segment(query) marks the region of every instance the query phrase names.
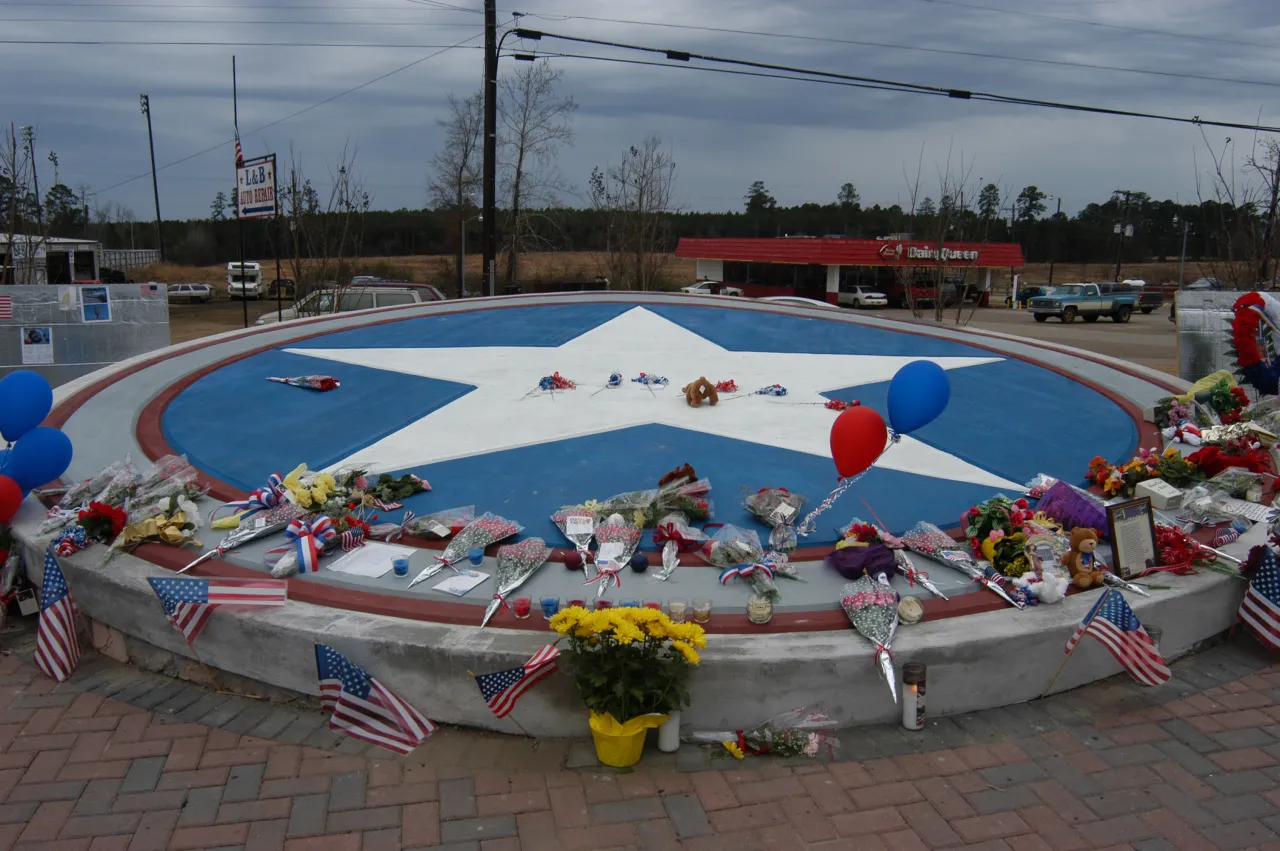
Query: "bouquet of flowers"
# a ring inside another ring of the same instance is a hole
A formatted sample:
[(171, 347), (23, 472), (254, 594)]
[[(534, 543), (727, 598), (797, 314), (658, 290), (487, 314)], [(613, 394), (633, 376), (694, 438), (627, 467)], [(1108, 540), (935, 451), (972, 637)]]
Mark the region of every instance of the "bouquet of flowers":
[(597, 597), (602, 596), (612, 582), (621, 585), (619, 574), (639, 545), (641, 534), (639, 527), (626, 522), (622, 515), (615, 514), (608, 517), (604, 523), (596, 527), (595, 536), (599, 545), (595, 561), (596, 565), (598, 584)]
[(322, 512), (330, 498), (341, 498), (346, 496), (346, 491), (340, 489), (336, 479), (332, 474), (312, 471), (308, 470), (307, 466), (304, 462), (291, 471), (282, 481), (283, 494), (288, 501), (293, 502), (303, 508)]
[(179, 573), (184, 573), (199, 564), (214, 557), (220, 557), (227, 552), (248, 542), (283, 530), (294, 520), (298, 520), (308, 516), (307, 512), (292, 503), (284, 502), (262, 510), (249, 517), (242, 518), (238, 526), (233, 530), (214, 548), (183, 568)]
[(522, 525), (490, 512), (486, 512), (468, 524), (452, 538), (442, 554), (435, 557), (437, 564), (427, 567), (412, 580), (409, 587), (432, 577), (446, 566), (451, 566), (467, 557), (470, 550), (474, 548), (484, 549), (493, 544), (519, 533), (524, 529)]
[(554, 513), (551, 518), (557, 527), (579, 552), (583, 553), (583, 570), (586, 575), (586, 553), (595, 534), (597, 518), (594, 510), (583, 505), (567, 506)]
[(1251, 487), (1264, 484), (1264, 476), (1260, 473), (1254, 472), (1238, 467), (1228, 467), (1208, 480), (1207, 485), (1212, 493), (1216, 490), (1224, 492), (1237, 499), (1243, 499)]
[(506, 596), (519, 587), (545, 563), (551, 552), (542, 538), (532, 537), (514, 544), (505, 545), (499, 548), (497, 554), (497, 567), (495, 576), (496, 590), (493, 599), (487, 607), (481, 623), (482, 629), (498, 609), (506, 605)]
[(1143, 481), (1159, 478), (1176, 487), (1184, 487), (1202, 478), (1195, 458), (1199, 453), (1184, 457), (1172, 446), (1161, 453), (1154, 449), (1140, 449), (1131, 460), (1120, 466), (1111, 465), (1105, 458), (1098, 456), (1091, 460), (1088, 471), (1088, 478), (1094, 484), (1102, 487), (1107, 496), (1117, 495), (1132, 496), (1137, 485)]
[(769, 754), (780, 757), (804, 756), (815, 757), (825, 748), (830, 755), (839, 742), (831, 735), (836, 725), (820, 705), (815, 707), (799, 708), (776, 716), (750, 730), (731, 732), (695, 732), (692, 737), (694, 741), (722, 743), (726, 749), (738, 759), (744, 758), (746, 754), (757, 755)]
[(1026, 499), (1011, 500), (1003, 495), (998, 495), (969, 509), (962, 518), (962, 524), (972, 552), (976, 556), (983, 555), (985, 542), (995, 534), (995, 539), (1024, 530), (1033, 517)]
[(335, 491), (336, 499), (331, 499), (326, 507), (326, 513), (359, 507), (393, 510), (402, 507), (401, 500), (422, 492), (431, 490), (430, 483), (413, 474), (405, 474), (397, 478), (385, 473), (372, 477), (362, 470), (342, 471), (334, 477), (336, 486)]
[(273, 577), (284, 578), (298, 572), (308, 573), (318, 571), (320, 557), (337, 551), (350, 552), (362, 546), (370, 535), (370, 527), (363, 519), (354, 515), (348, 515), (335, 519), (321, 515), (309, 521), (301, 520), (291, 521), (286, 528), (286, 536), (293, 544), (267, 551), (265, 558)]
[(746, 499), (745, 506), (751, 514), (771, 528), (769, 543), (771, 548), (780, 552), (789, 552), (795, 549), (798, 541), (794, 526), (800, 509), (806, 502), (805, 497), (792, 493), (785, 488), (764, 488)]
[(709, 564), (722, 568), (727, 568), (742, 564), (752, 564), (761, 560), (764, 554), (758, 535), (755, 531), (728, 524), (722, 527), (702, 546), (702, 555)]
[(898, 595), (890, 586), (886, 576), (882, 572), (875, 577), (865, 576), (843, 586), (841, 604), (856, 630), (875, 645), (875, 660), (881, 674), (888, 684), (895, 703), (897, 702), (896, 684), (890, 648), (898, 622)]
[(412, 519), (407, 525), (406, 530), (409, 534), (420, 537), (424, 536), (442, 539), (455, 535), (476, 518), (474, 504), (439, 511)]
[(114, 540), (104, 560), (104, 564), (112, 558), (115, 553), (127, 548), (131, 549), (148, 542), (157, 542), (180, 547), (191, 545), (201, 549), (204, 545), (193, 536), (199, 525), (199, 510), (187, 500), (176, 496), (154, 506), (157, 511), (138, 522), (130, 512), (130, 521)]
[(916, 524), (902, 536), (902, 540), (910, 550), (945, 565), (961, 571), (1018, 608), (1023, 608), (1023, 604), (1016, 601), (1006, 592), (999, 581), (988, 576), (970, 553), (961, 548), (953, 539), (932, 523), (922, 522)]
[(1075, 487), (1066, 482), (1059, 481), (1049, 487), (1037, 505), (1037, 514), (1042, 513), (1060, 523), (1066, 528), (1084, 527), (1104, 531), (1107, 527), (1107, 522), (1104, 503), (1093, 494)]
[(91, 500), (97, 498), (119, 475), (130, 482), (137, 476), (130, 459), (127, 456), (125, 460), (112, 463), (97, 474), (70, 487), (59, 500), (58, 507), (64, 509), (72, 509), (85, 505)]
[(85, 548), (94, 542), (110, 542), (115, 540), (127, 523), (127, 514), (116, 506), (92, 500), (88, 507), (78, 512), (75, 523), (64, 528), (52, 543), (58, 556), (68, 556)]
[(1221, 423), (1227, 425), (1241, 422), (1244, 418), (1246, 409), (1251, 402), (1245, 390), (1226, 378), (1213, 386), (1208, 392), (1208, 402), (1210, 407), (1218, 416)]
[(600, 516), (619, 514), (628, 519), (639, 528), (644, 528), (657, 499), (658, 488), (620, 493), (607, 499), (600, 503), (588, 502), (585, 506), (595, 509)]
[(659, 489), (653, 504), (646, 511), (646, 527), (652, 525), (656, 519), (674, 511), (681, 512), (694, 521), (705, 521), (711, 518), (713, 507), (712, 502), (705, 497), (711, 490), (710, 479), (696, 479), (691, 481), (673, 482)]
[(340, 387), (340, 381), (330, 376), (318, 375), (309, 375), (296, 377), (267, 377), (268, 381), (285, 384), (291, 386), (322, 392), (333, 390)]
[(657, 545), (673, 544), (679, 552), (688, 552), (699, 549), (706, 540), (706, 535), (702, 530), (693, 528), (689, 524), (689, 518), (682, 512), (669, 512), (658, 521), (653, 536), (653, 542)]

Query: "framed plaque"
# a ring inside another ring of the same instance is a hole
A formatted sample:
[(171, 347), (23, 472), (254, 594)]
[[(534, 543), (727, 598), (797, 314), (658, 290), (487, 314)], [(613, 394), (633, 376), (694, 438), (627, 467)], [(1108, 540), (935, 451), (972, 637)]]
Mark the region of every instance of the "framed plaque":
[(1113, 549), (1112, 568), (1122, 579), (1131, 579), (1157, 563), (1153, 510), (1150, 498), (1145, 497), (1106, 507), (1109, 535)]

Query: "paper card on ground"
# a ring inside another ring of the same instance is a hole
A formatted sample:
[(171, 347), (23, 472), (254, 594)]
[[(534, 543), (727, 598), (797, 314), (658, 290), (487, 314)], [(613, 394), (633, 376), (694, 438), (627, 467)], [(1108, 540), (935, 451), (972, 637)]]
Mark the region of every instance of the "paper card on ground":
[(435, 520), (430, 520), (427, 525), (428, 531), (432, 534), (442, 538), (448, 537), (451, 533), (451, 529)]
[(1265, 522), (1274, 514), (1275, 509), (1256, 503), (1232, 498), (1228, 498), (1221, 501), (1222, 507), (1228, 512), (1234, 515), (1239, 516), (1254, 522)]
[(433, 590), (458, 596), (463, 596), (488, 578), (489, 574), (469, 569), (464, 569), (435, 586)]
[(356, 576), (379, 577), (392, 570), (394, 560), (398, 558), (410, 558), (415, 552), (414, 548), (375, 542), (368, 542), (326, 566), (330, 570)]
[(607, 542), (601, 544), (596, 555), (596, 560), (597, 564), (602, 560), (619, 561), (624, 549), (624, 545), (620, 542)]

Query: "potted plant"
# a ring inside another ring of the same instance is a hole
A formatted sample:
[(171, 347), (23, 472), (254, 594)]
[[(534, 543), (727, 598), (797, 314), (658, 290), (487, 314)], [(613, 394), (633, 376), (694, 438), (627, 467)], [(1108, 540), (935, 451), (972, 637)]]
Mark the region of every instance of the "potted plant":
[(565, 654), (571, 665), (576, 690), (590, 712), (590, 726), (600, 762), (617, 768), (633, 765), (641, 756), (647, 729), (661, 725), (672, 711), (678, 711), (689, 702), (686, 683), (690, 668), (699, 663), (698, 648), (706, 647), (705, 630), (693, 623), (674, 624), (662, 611), (648, 608), (618, 607), (593, 612), (581, 607), (569, 607), (552, 618), (551, 627), (569, 641)]

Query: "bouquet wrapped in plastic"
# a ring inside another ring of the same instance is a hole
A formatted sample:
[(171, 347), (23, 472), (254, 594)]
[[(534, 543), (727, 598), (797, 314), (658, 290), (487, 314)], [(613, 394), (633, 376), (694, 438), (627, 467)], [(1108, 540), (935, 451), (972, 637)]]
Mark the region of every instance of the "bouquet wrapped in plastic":
[(599, 545), (595, 561), (598, 580), (597, 597), (602, 596), (611, 584), (621, 585), (620, 572), (627, 564), (639, 545), (642, 530), (637, 526), (627, 522), (621, 514), (615, 514), (608, 517), (605, 522), (596, 527), (595, 536)]
[(721, 527), (702, 547), (702, 557), (714, 567), (725, 568), (740, 564), (757, 562), (763, 557), (764, 552), (757, 533), (753, 530), (743, 528), (730, 524)]
[(596, 530), (597, 516), (593, 509), (583, 505), (567, 506), (554, 513), (551, 518), (557, 527), (583, 556), (583, 571), (586, 576), (586, 555)]
[(309, 375), (307, 376), (285, 377), (267, 377), (268, 381), (320, 392), (324, 392), (340, 388), (340, 381), (334, 377), (321, 375)]
[(432, 577), (445, 567), (455, 564), (468, 556), (470, 550), (474, 548), (482, 549), (519, 533), (523, 530), (523, 525), (490, 512), (486, 512), (471, 522), (452, 538), (443, 553), (435, 558), (437, 563), (426, 568), (411, 581), (409, 587)]
[(117, 476), (124, 474), (125, 480), (130, 481), (137, 477), (130, 458), (126, 456), (124, 460), (112, 463), (97, 474), (70, 487), (59, 500), (58, 507), (64, 509), (72, 509), (85, 505), (91, 500), (97, 498)]
[(1107, 529), (1107, 523), (1104, 503), (1094, 495), (1062, 481), (1058, 481), (1047, 488), (1036, 507), (1036, 513), (1042, 513), (1068, 528), (1082, 527), (1103, 530)]
[(190, 546), (202, 548), (203, 544), (193, 536), (200, 524), (199, 512), (195, 505), (188, 500), (176, 496), (150, 506), (145, 511), (129, 513), (129, 523), (125, 525), (112, 543), (104, 560), (104, 564), (121, 550), (132, 549), (144, 543), (155, 542), (179, 547)]
[(825, 750), (830, 758), (839, 741), (832, 735), (836, 725), (821, 705), (787, 711), (772, 718), (752, 729), (729, 732), (693, 732), (689, 738), (694, 742), (721, 743), (736, 757), (741, 759), (748, 755), (770, 755), (782, 757), (799, 756), (816, 757)]
[(208, 552), (203, 554), (178, 572), (183, 573), (203, 562), (215, 557), (220, 557), (229, 551), (251, 541), (282, 531), (294, 520), (299, 520), (308, 516), (308, 512), (293, 503), (283, 502), (262, 510), (249, 517), (242, 518), (238, 526), (226, 535), (222, 541)]
[(625, 492), (615, 495), (599, 503), (591, 502), (586, 505), (594, 508), (599, 516), (607, 517), (613, 514), (620, 514), (630, 522), (640, 528), (644, 528), (657, 499), (658, 488)]
[(365, 541), (371, 537), (370, 527), (359, 516), (347, 515), (336, 519), (322, 515), (309, 520), (292, 520), (284, 531), (290, 543), (267, 552), (265, 558), (273, 577), (283, 578), (299, 572), (306, 573), (318, 571), (320, 558), (337, 551), (350, 552), (364, 545)]
[(707, 497), (711, 489), (710, 479), (695, 479), (693, 480), (678, 480), (659, 488), (653, 504), (647, 508), (645, 527), (653, 525), (660, 518), (671, 512), (680, 512), (696, 522), (707, 521), (713, 514), (713, 504)]
[(898, 622), (898, 594), (891, 588), (885, 572), (880, 572), (873, 576), (862, 576), (842, 588), (841, 604), (856, 630), (875, 645), (875, 660), (881, 675), (889, 686), (893, 700), (897, 703), (897, 693), (893, 662), (890, 650)]
[(406, 532), (412, 536), (441, 539), (448, 538), (458, 533), (475, 519), (475, 505), (467, 505), (443, 510), (414, 518), (406, 525)]
[(771, 528), (769, 543), (771, 548), (780, 552), (790, 552), (796, 548), (798, 540), (794, 526), (800, 510), (807, 500), (801, 495), (792, 493), (785, 488), (764, 488), (745, 499), (745, 506), (752, 515)]
[(987, 575), (969, 552), (935, 525), (923, 521), (918, 523), (902, 535), (901, 539), (910, 550), (937, 562), (961, 571), (970, 577), (1018, 608), (1023, 608), (1024, 604), (1013, 599), (1002, 586), (999, 580)]
[(1238, 467), (1228, 467), (1209, 479), (1206, 483), (1210, 491), (1221, 491), (1236, 499), (1244, 499), (1249, 489), (1256, 485), (1261, 486), (1265, 484), (1263, 475)]
[(682, 512), (668, 512), (658, 520), (653, 537), (654, 545), (661, 545), (665, 548), (666, 543), (672, 543), (679, 552), (689, 552), (699, 549), (708, 538), (702, 530), (691, 527), (687, 516)]
[(341, 471), (334, 476), (335, 487), (325, 506), (326, 513), (332, 514), (359, 507), (392, 510), (402, 507), (402, 500), (416, 494), (431, 490), (430, 483), (410, 472), (397, 478), (385, 473), (375, 477), (362, 470)]
[(518, 588), (526, 581), (545, 563), (551, 552), (551, 548), (547, 547), (543, 539), (536, 537), (532, 537), (514, 544), (505, 545), (499, 548), (497, 554), (497, 568), (495, 573), (496, 593), (487, 607), (480, 626), (485, 627), (494, 613), (506, 603), (506, 596)]

